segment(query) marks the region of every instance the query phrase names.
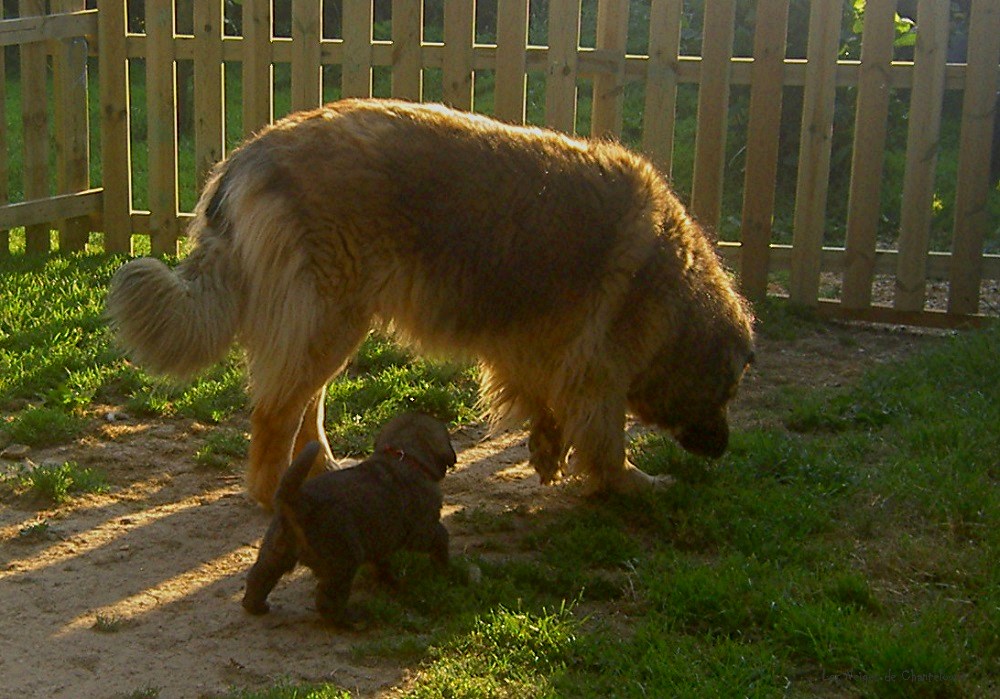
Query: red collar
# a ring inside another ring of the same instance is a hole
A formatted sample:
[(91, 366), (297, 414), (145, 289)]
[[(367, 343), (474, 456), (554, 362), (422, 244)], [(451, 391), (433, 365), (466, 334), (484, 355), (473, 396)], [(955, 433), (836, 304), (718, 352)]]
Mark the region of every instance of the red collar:
[(386, 454), (401, 462), (407, 463), (420, 471), (433, 481), (439, 480), (438, 476), (427, 466), (413, 456), (408, 454), (404, 450), (389, 446), (385, 446), (382, 451)]

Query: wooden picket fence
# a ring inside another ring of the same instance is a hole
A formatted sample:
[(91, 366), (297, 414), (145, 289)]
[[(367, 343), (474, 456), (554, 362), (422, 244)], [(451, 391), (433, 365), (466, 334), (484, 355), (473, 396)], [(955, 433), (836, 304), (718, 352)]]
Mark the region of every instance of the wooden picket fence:
[[(569, 0), (548, 0), (544, 46), (529, 42), (530, 0), (496, 0), (495, 40), (477, 41), (477, 12), (474, 0), (444, 0), (441, 26), (429, 33), (422, 0), (391, 0), (391, 36), (376, 38), (373, 0), (339, 0), (341, 36), (323, 30), (323, 0), (291, 0), (291, 36), (276, 36), (272, 0), (242, 0), (242, 35), (226, 30), (224, 0), (147, 0), (141, 29), (130, 27), (125, 1), (97, 0), (97, 9), (87, 9), (85, 0), (48, 0), (20, 0), (18, 18), (0, 20), (0, 47), (19, 46), (20, 114), (12, 115), (0, 89), (0, 114), (20, 122), (23, 144), (22, 195), (10, 203), (10, 141), (0, 132), (0, 254), (10, 254), (9, 229), (24, 227), (26, 252), (76, 251), (98, 242), (107, 252), (131, 252), (136, 235), (148, 235), (153, 253), (175, 253), (188, 213), (179, 206), (183, 175), (197, 181), (227, 150), (226, 71), (240, 74), (241, 135), (248, 135), (274, 119), (279, 66), (290, 74), (288, 106), (292, 111), (317, 106), (329, 95), (371, 96), (374, 70), (391, 72), (390, 95), (411, 100), (436, 99), (463, 109), (479, 109), (475, 83), (484, 72), (493, 76), (491, 113), (508, 121), (525, 122), (529, 75), (544, 78), (543, 124), (569, 132), (579, 130), (582, 99), (589, 100), (589, 136), (621, 138), (625, 93), (641, 85), (643, 118), (636, 145), (669, 175), (675, 166), (679, 90), (697, 85), (697, 122), (688, 208), (710, 230), (720, 229), (725, 188), (743, 186), (737, 236), (719, 246), (749, 297), (775, 293), (834, 316), (949, 327), (1000, 314), (995, 302), (982, 296), (1000, 280), (1000, 255), (983, 252), (1000, 225), (986, 204), (998, 194), (990, 180), (990, 160), (1000, 68), (1000, 1), (971, 0), (966, 59), (948, 63), (949, 2), (918, 0), (918, 33), (911, 59), (899, 60), (894, 54), (896, 0), (866, 0), (860, 61), (840, 59), (844, 0), (811, 0), (806, 56), (787, 56), (790, 0), (755, 0), (752, 54), (734, 56), (737, 0), (704, 0), (700, 55), (685, 54), (680, 41), (688, 21), (683, 0), (606, 0)], [(961, 125), (950, 250), (929, 249), (943, 103), (947, 90), (961, 94)], [(887, 130), (891, 124), (889, 95), (892, 90), (908, 91), (906, 159), (898, 239), (884, 250), (877, 239)], [(840, 246), (826, 243), (832, 136), (837, 102), (845, 87), (856, 92), (846, 237)], [(790, 86), (803, 90), (791, 242), (774, 242), (775, 183), (786, 163), (779, 162), (783, 98)], [(750, 91), (743, 182), (726, 178), (726, 144), (733, 87)], [(134, 205), (135, 122), (130, 113), (136, 67), (144, 67), (146, 208)], [(193, 165), (179, 166), (177, 75), (182, 63), (193, 71)], [(639, 5), (649, 14), (643, 54), (629, 53), (630, 11)], [(597, 7), (593, 38), (585, 43), (580, 32), (586, 9)], [(100, 187), (90, 184), (91, 140), (100, 155)], [(935, 308), (928, 298), (930, 284), (945, 283), (946, 301)], [(339, 67), (339, 84), (330, 86), (330, 67)], [(95, 104), (100, 117), (91, 124), (87, 106)], [(8, 82), (0, 53), (0, 83)], [(889, 299), (874, 293), (889, 284)]]

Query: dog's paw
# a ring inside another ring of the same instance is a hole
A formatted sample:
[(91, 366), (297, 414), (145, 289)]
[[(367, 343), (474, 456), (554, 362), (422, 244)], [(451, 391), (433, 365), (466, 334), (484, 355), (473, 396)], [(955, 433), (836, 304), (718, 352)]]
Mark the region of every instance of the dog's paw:
[(663, 491), (677, 482), (671, 475), (649, 475), (627, 461), (623, 470), (600, 483), (595, 483), (591, 493), (595, 494), (602, 491), (630, 495)]

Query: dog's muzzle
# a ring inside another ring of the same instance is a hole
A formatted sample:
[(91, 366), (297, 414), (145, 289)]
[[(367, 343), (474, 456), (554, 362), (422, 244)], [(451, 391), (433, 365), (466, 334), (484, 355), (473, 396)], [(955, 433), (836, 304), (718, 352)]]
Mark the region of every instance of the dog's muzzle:
[(725, 419), (711, 424), (699, 424), (682, 427), (675, 434), (678, 443), (687, 451), (696, 455), (711, 458), (719, 458), (724, 454), (728, 446), (729, 432), (728, 425)]

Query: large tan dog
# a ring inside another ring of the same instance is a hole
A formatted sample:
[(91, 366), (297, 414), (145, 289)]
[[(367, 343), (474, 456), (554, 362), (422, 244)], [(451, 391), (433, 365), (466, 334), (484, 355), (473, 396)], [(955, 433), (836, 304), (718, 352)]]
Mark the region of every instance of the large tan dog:
[(656, 482), (625, 461), (625, 412), (670, 431), (687, 450), (712, 457), (722, 454), (728, 442), (727, 406), (752, 355), (752, 317), (718, 260), (710, 241), (673, 195), (664, 177), (646, 160), (611, 142), (580, 140), (546, 130), (514, 126), (442, 107), (381, 100), (346, 100), (286, 118), (256, 136), (217, 166), (200, 200), (192, 227), (193, 249), (174, 271), (152, 258), (133, 260), (116, 273), (108, 300), (108, 314), (123, 344), (148, 369), (183, 377), (221, 359), (235, 340), (246, 349), (254, 401), (248, 484), (251, 495), (268, 507), (284, 469), (309, 440), (319, 440), (331, 459), (322, 427), (325, 385), (342, 369), (375, 321), (388, 323), (404, 338), (431, 352), (478, 356), (484, 368), (483, 393), (493, 421), (531, 420), (531, 462), (545, 483), (559, 477), (572, 446), (574, 470), (590, 477), (597, 489), (633, 490)]

